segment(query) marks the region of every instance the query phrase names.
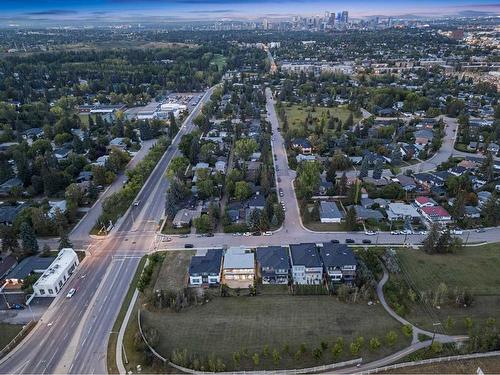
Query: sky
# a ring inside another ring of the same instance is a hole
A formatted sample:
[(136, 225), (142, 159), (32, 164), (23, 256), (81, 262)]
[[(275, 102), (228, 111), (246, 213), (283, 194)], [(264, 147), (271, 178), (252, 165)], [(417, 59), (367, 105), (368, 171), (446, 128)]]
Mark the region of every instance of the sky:
[(20, 20), (115, 20), (151, 19), (180, 20), (197, 20), (287, 18), (296, 15), (323, 15), (325, 11), (335, 11), (348, 10), (351, 17), (366, 17), (375, 15), (394, 16), (409, 15), (428, 16), (451, 15), (500, 15), (500, 0), (340, 0), (336, 1), (316, 0), (0, 0), (0, 14), (3, 19)]

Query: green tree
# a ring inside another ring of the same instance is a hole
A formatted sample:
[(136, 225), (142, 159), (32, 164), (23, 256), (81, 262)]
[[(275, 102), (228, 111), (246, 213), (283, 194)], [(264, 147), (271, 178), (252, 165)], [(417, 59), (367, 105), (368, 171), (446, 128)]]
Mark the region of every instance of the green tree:
[(243, 160), (248, 160), (249, 158), (258, 148), (257, 142), (252, 138), (243, 138), (245, 139), (240, 139), (235, 142), (234, 148), (235, 156)]
[(13, 226), (9, 226), (3, 225), (1, 228), (2, 247), (2, 252), (5, 252), (10, 251), (15, 252), (19, 249), (19, 245), (18, 241), (17, 234), (14, 227)]
[(60, 250), (66, 248), (73, 248), (73, 246), (66, 231), (61, 231), (60, 236), (58, 248)]
[(308, 161), (300, 163), (297, 169), (297, 177), (295, 182), (296, 186), (297, 195), (299, 199), (310, 199), (314, 193), (318, 190), (320, 183), (320, 178), (321, 168), (320, 164), (315, 161), (313, 162)]
[(379, 349), (381, 345), (380, 340), (376, 337), (372, 337), (374, 338), (371, 338), (369, 343), (370, 349), (375, 350)]
[(391, 330), (387, 333), (386, 338), (386, 340), (389, 346), (394, 346), (396, 342), (398, 337), (396, 332), (392, 330)]
[(197, 233), (205, 233), (210, 232), (212, 228), (212, 224), (210, 219), (208, 215), (207, 214), (203, 214), (198, 218), (196, 218), (193, 220)]
[(364, 178), (368, 176), (369, 166), (369, 162), (367, 157), (364, 157), (361, 164), (359, 173), (359, 177), (360, 179)]
[(235, 185), (234, 195), (237, 200), (242, 201), (246, 200), (251, 197), (252, 193), (252, 189), (249, 183), (248, 183), (244, 181), (237, 181)]
[(356, 229), (357, 227), (357, 217), (356, 210), (354, 206), (350, 206), (347, 211), (346, 218), (346, 226), (349, 231), (352, 231)]
[(175, 177), (181, 179), (184, 175), (184, 173), (189, 165), (189, 160), (183, 156), (179, 156), (172, 159), (168, 167), (167, 172), (166, 174), (168, 179), (171, 180)]
[(378, 180), (379, 179), (382, 177), (384, 162), (381, 160), (383, 159), (377, 159), (377, 160), (374, 167), (373, 174), (373, 178)]
[(27, 223), (23, 222), (20, 227), (20, 232), (21, 244), (23, 251), (29, 254), (36, 254), (39, 250), (38, 242), (34, 231), (32, 227)]

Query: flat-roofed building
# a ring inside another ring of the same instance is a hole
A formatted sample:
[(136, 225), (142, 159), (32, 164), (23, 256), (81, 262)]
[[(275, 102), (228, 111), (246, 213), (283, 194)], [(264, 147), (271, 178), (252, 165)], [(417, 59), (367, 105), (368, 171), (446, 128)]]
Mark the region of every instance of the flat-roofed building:
[(57, 257), (43, 273), (33, 286), (33, 290), (36, 297), (55, 297), (59, 292), (70, 277), (79, 263), (78, 257), (75, 251), (70, 248), (63, 248), (59, 253)]

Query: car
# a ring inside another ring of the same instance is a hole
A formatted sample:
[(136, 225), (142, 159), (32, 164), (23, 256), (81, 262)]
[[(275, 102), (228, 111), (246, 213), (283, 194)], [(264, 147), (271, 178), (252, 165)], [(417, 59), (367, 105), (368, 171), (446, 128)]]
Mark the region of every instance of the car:
[(136, 200), (133, 204), (135, 206), (139, 206), (139, 205), (141, 201), (140, 200)]
[(390, 231), (391, 235), (398, 235), (401, 233), (398, 231), (391, 231), (391, 233)]
[(188, 235), (187, 234), (186, 234), (179, 235), (179, 238), (188, 238)]
[(261, 236), (261, 232), (254, 232), (253, 231), (252, 236)]
[(476, 232), (479, 233), (484, 233), (485, 231), (485, 229), (483, 228), (480, 228), (476, 229)]
[(243, 236), (244, 236), (248, 237), (252, 235), (253, 234), (249, 232), (245, 232), (244, 234), (243, 232)]
[(16, 303), (17, 304), (13, 304), (8, 308), (15, 310), (21, 310), (25, 308), (24, 305)]
[(367, 239), (363, 239), (362, 242), (364, 244), (370, 244), (373, 242), (371, 240)]
[(210, 233), (206, 233), (206, 237), (214, 237), (214, 234), (209, 232)]
[(277, 179), (279, 183), (281, 182), (281, 178), (279, 176), (278, 179)]
[(67, 299), (74, 297), (72, 296), (76, 293), (76, 289), (75, 288), (71, 288), (68, 292), (66, 296), (66, 298), (69, 298)]
[(284, 195), (283, 191), (279, 191), (281, 192), (279, 193), (280, 197), (283, 197)]
[(427, 235), (428, 233), (428, 232), (424, 230), (425, 231), (420, 231), (419, 234), (422, 235)]
[(353, 239), (347, 238), (345, 241), (345, 243), (349, 243), (350, 244), (355, 243), (355, 240)]
[(457, 229), (455, 229), (451, 231), (451, 233), (457, 235), (461, 235), (463, 234), (463, 230)]
[(184, 245), (184, 248), (194, 248), (194, 246), (195, 245), (191, 244), (188, 243)]
[(265, 236), (272, 236), (273, 234), (273, 232), (268, 231), (261, 233)]
[(331, 242), (331, 243), (335, 244), (339, 244), (340, 242), (340, 241), (336, 239), (332, 239)]
[(374, 231), (365, 231), (365, 234), (371, 236), (378, 234)]
[(172, 238), (170, 237), (163, 237), (162, 240), (162, 242), (168, 242), (172, 241)]

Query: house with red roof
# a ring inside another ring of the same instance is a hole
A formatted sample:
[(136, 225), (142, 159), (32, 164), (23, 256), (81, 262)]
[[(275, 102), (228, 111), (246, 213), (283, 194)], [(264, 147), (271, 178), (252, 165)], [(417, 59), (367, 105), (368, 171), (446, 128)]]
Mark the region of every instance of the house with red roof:
[(425, 206), (420, 209), (422, 214), (425, 218), (431, 222), (436, 223), (444, 223), (451, 222), (452, 219), (450, 214), (447, 211), (447, 210), (440, 206)]
[(424, 196), (420, 196), (415, 199), (415, 204), (420, 208), (424, 207), (428, 207), (437, 206), (437, 204), (432, 198)]

